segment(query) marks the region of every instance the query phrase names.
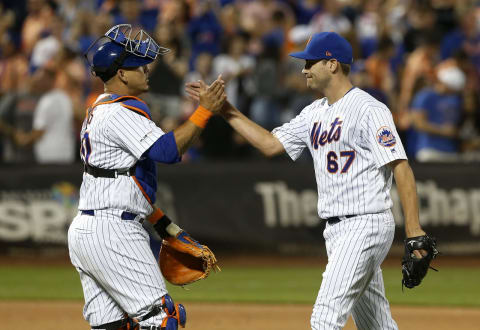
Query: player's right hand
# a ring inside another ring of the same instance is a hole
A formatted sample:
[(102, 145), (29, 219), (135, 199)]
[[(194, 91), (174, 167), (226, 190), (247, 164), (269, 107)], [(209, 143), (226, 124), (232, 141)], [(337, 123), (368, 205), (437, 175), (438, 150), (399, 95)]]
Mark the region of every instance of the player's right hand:
[(191, 82), (187, 82), (185, 85), (185, 92), (188, 98), (194, 101), (199, 102), (200, 100), (200, 93), (202, 85), (200, 79), (199, 81)]
[(203, 81), (199, 81), (200, 85), (200, 89), (199, 96), (200, 105), (214, 113), (218, 113), (222, 108), (224, 103), (227, 98), (224, 87), (224, 82), (220, 74), (217, 79), (209, 86), (207, 87)]

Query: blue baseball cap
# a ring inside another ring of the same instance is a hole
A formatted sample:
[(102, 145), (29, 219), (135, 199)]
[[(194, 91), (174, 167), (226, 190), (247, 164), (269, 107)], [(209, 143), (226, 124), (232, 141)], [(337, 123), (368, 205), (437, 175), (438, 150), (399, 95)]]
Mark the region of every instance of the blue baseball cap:
[(335, 59), (341, 63), (349, 64), (353, 64), (353, 53), (351, 45), (345, 38), (334, 32), (322, 32), (313, 35), (309, 40), (304, 51), (288, 54), (293, 57), (308, 60)]

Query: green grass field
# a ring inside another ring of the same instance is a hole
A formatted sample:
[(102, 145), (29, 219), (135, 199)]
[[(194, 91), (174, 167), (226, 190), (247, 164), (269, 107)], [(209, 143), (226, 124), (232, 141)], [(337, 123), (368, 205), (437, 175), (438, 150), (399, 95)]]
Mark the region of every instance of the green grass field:
[[(212, 275), (206, 280), (195, 283), (185, 288), (169, 286), (169, 291), (176, 301), (229, 302), (284, 303), (298, 303), (313, 304), (320, 284), (322, 269), (315, 267), (263, 267), (231, 267), (223, 267), (222, 272)], [(480, 278), (480, 268), (442, 268), (439, 273), (431, 271), (420, 287), (412, 290), (407, 289), (402, 293), (400, 280), (401, 276), (399, 267), (385, 267), (384, 272), (384, 277), (387, 294), (391, 304), (446, 306), (459, 306), (480, 307), (480, 286), (477, 282)], [(0, 269), (0, 299), (30, 300), (35, 299), (73, 300), (82, 299), (82, 292), (78, 275), (71, 266), (43, 267), (11, 266), (7, 267), (3, 266)]]

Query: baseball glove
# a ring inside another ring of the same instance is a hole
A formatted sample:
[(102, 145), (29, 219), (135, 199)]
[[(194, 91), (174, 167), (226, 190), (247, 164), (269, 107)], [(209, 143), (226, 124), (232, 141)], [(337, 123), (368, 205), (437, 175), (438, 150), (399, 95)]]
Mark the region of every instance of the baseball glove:
[(166, 280), (175, 285), (179, 285), (183, 286), (208, 277), (211, 271), (220, 271), (216, 258), (212, 251), (206, 246), (199, 243), (189, 236), (185, 231), (181, 231), (176, 237), (168, 237), (163, 239), (160, 254), (160, 268), (163, 275)]
[[(404, 286), (411, 289), (420, 284), (422, 280), (426, 275), (429, 268), (437, 271), (436, 269), (430, 266), (431, 261), (436, 257), (439, 252), (436, 248), (436, 240), (426, 235), (420, 236), (405, 239), (405, 253), (402, 260), (402, 272), (403, 276), (402, 283), (402, 288)], [(428, 254), (419, 259), (413, 253), (414, 250), (425, 250)]]

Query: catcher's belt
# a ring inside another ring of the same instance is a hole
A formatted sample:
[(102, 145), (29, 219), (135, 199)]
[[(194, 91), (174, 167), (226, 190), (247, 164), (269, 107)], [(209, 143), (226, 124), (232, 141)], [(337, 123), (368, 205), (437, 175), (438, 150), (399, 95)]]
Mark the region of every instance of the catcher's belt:
[(89, 165), (90, 164), (84, 164), (84, 172), (88, 173), (96, 178), (100, 177), (105, 178), (116, 178), (121, 175), (128, 176), (134, 176), (135, 174), (135, 166), (125, 169), (105, 169)]
[[(140, 217), (139, 218), (137, 214), (131, 212), (123, 211), (120, 215), (121, 219), (124, 220), (136, 220), (140, 223), (144, 223), (142, 222), (146, 219)], [(81, 214), (84, 215), (94, 216), (95, 214), (95, 210), (81, 210)]]

